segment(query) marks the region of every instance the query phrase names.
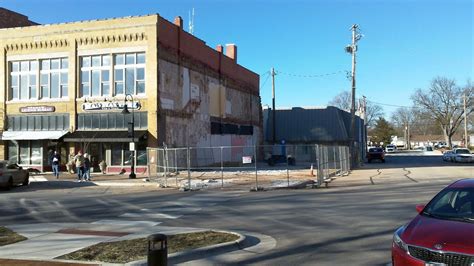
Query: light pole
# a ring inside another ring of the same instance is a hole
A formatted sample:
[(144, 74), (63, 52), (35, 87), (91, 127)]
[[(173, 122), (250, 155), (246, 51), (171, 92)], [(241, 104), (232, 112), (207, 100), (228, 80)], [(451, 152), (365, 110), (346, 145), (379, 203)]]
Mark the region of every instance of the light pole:
[(131, 111), (132, 117), (132, 122), (129, 122), (129, 134), (131, 131), (131, 136), (132, 140), (131, 143), (133, 143), (133, 150), (130, 151), (132, 152), (131, 159), (131, 171), (129, 175), (129, 179), (134, 179), (136, 178), (135, 169), (135, 143), (134, 132), (135, 134), (134, 125), (134, 105), (133, 107), (134, 101), (133, 96), (129, 94), (126, 94), (124, 100), (124, 106), (122, 112), (125, 115), (130, 114), (130, 111), (128, 110), (127, 101), (127, 97), (131, 97), (132, 107), (132, 113)]

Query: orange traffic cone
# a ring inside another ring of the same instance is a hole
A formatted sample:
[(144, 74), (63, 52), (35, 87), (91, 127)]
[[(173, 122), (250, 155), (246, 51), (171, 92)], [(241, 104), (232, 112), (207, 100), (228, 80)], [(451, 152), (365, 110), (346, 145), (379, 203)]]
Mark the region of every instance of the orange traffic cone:
[(311, 164), (310, 173), (310, 174), (313, 178), (315, 176), (314, 173), (313, 164)]

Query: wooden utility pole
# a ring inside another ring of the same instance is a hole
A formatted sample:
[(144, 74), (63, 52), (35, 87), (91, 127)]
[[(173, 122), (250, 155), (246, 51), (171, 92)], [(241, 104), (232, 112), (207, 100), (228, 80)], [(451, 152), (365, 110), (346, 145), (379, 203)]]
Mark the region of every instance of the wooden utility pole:
[(465, 143), (465, 147), (468, 148), (469, 146), (469, 140), (467, 128), (467, 116), (466, 103), (467, 99), (466, 98), (466, 94), (464, 93), (463, 101), (464, 115), (464, 129)]
[(352, 72), (351, 76), (352, 80), (351, 101), (351, 132), (350, 136), (351, 142), (351, 163), (355, 163), (356, 156), (355, 143), (356, 139), (355, 120), (355, 105), (356, 85), (356, 81), (355, 77), (356, 73), (356, 63), (357, 41), (361, 39), (361, 35), (357, 34), (358, 25), (354, 24), (351, 28), (352, 32), (352, 44), (346, 47), (346, 51), (352, 53)]
[(271, 70), (272, 80), (272, 123), (272, 139), (274, 145), (276, 142), (276, 119), (275, 100), (275, 72), (273, 66)]

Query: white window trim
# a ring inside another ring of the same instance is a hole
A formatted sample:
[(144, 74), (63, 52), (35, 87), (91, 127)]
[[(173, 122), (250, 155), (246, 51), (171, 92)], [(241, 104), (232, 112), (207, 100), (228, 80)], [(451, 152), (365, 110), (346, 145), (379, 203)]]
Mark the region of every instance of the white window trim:
[[(80, 99), (91, 99), (108, 97), (112, 97), (112, 79), (113, 73), (112, 75), (113, 67), (113, 54), (95, 54), (93, 55), (88, 55), (80, 56), (79, 59), (80, 65), (82, 62), (82, 58), (86, 57), (90, 57), (90, 66), (86, 67), (80, 66), (79, 85), (79, 89)], [(99, 80), (99, 87), (100, 95), (92, 96), (92, 71), (96, 70), (100, 71)], [(109, 70), (109, 82), (108, 80), (109, 88), (109, 94), (104, 96), (103, 92), (103, 88), (104, 82), (102, 78), (102, 70)], [(89, 95), (84, 95), (82, 90), (82, 86), (85, 82), (81, 81), (82, 73), (83, 71), (87, 71), (89, 75), (88, 85), (89, 87)], [(92, 66), (92, 57), (100, 55), (101, 61), (101, 66)], [(102, 65), (102, 61), (104, 56), (109, 56), (110, 63), (107, 67)]]

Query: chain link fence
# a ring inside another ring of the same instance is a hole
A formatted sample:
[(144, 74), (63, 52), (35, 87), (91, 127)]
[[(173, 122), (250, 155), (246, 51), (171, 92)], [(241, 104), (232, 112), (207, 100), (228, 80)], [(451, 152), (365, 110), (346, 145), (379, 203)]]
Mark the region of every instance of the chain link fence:
[(350, 169), (349, 146), (314, 145), (261, 145), (257, 146), (230, 146), (208, 147), (164, 148), (147, 148), (149, 180), (158, 182), (164, 187), (173, 187), (185, 189), (194, 189), (214, 187), (225, 188), (238, 187), (249, 188), (254, 190), (290, 187), (321, 186), (326, 185), (337, 176), (347, 175)]

